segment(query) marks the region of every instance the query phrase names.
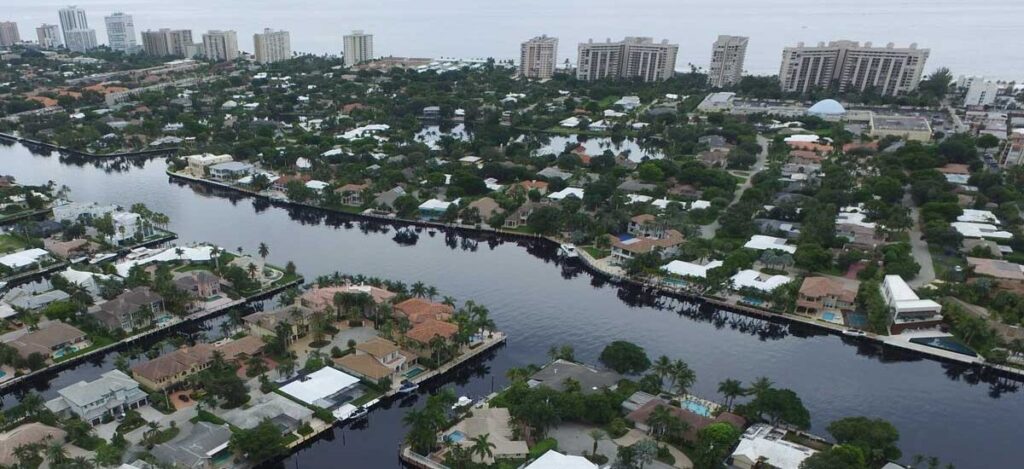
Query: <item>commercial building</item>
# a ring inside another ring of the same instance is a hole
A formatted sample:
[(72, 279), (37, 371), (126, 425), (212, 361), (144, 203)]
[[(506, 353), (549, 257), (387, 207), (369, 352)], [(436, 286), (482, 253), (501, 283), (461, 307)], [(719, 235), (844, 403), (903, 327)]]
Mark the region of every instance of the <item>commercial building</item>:
[(551, 78), (555, 70), (557, 62), (557, 57), (558, 39), (553, 37), (542, 35), (526, 41), (521, 44), (521, 51), (519, 72), (521, 76), (528, 78), (541, 79), (547, 79)]
[(976, 80), (971, 80), (964, 102), (964, 106), (987, 106), (994, 103), (999, 90), (998, 84), (992, 81), (981, 79)]
[(172, 30), (167, 28), (163, 28), (156, 31), (149, 30), (142, 33), (142, 45), (146, 54), (157, 56), (166, 56), (189, 57), (193, 56), (194, 46), (191, 30)]
[(933, 300), (921, 300), (905, 281), (899, 275), (886, 275), (880, 287), (881, 294), (890, 310), (891, 323), (889, 332), (896, 334), (912, 329), (928, 329), (939, 325), (942, 320), (941, 310), (942, 306)]
[(116, 12), (111, 15), (105, 17), (105, 21), (109, 46), (112, 50), (133, 53), (137, 51), (138, 47), (133, 20), (133, 16), (120, 12)]
[(932, 129), (928, 118), (917, 116), (879, 116), (872, 113), (869, 122), (870, 135), (874, 137), (879, 138), (890, 136), (900, 137), (906, 140), (914, 140), (924, 142), (930, 141), (932, 136)]
[(77, 29), (63, 32), (65, 39), (67, 48), (73, 52), (85, 52), (96, 48), (98, 44), (96, 37), (95, 30), (91, 29)]
[(148, 394), (140, 388), (140, 384), (124, 373), (115, 369), (102, 374), (100, 378), (90, 382), (81, 381), (58, 391), (58, 397), (46, 402), (46, 408), (58, 415), (73, 415), (90, 424), (97, 425), (106, 420), (111, 420), (118, 415), (122, 415), (130, 410), (140, 408), (148, 403)]
[(265, 64), (291, 59), (292, 53), (289, 31), (275, 31), (265, 27), (263, 33), (258, 33), (253, 35), (255, 59), (258, 63)]
[(71, 44), (67, 33), (74, 30), (84, 30), (88, 29), (88, 23), (86, 14), (84, 9), (74, 6), (69, 6), (59, 10), (60, 25), (64, 35), (64, 44)]
[(238, 58), (239, 55), (236, 31), (230, 30), (222, 31), (220, 30), (211, 30), (202, 35), (203, 50), (203, 54), (207, 59), (215, 61), (232, 61)]
[(4, 21), (0, 23), (0, 46), (9, 46), (17, 43), (21, 41), (18, 29), (16, 22)]
[(45, 49), (56, 49), (63, 45), (62, 37), (59, 26), (54, 24), (43, 24), (36, 28), (37, 39), (40, 46)]
[(373, 43), (373, 35), (364, 33), (362, 30), (355, 30), (350, 34), (343, 36), (343, 58), (345, 66), (353, 66), (360, 63), (372, 60), (374, 56)]
[(578, 45), (577, 78), (584, 81), (591, 81), (605, 78), (616, 79), (626, 79), (639, 78), (646, 82), (665, 80), (673, 76), (678, 48), (678, 44), (670, 44), (665, 40), (656, 44), (651, 37), (627, 37), (622, 41), (597, 43), (592, 40)]
[(818, 88), (834, 89), (840, 92), (873, 90), (882, 95), (900, 95), (916, 89), (921, 79), (925, 63), (929, 55), (929, 49), (919, 49), (915, 43), (906, 48), (896, 48), (891, 42), (885, 47), (873, 47), (870, 42), (863, 44), (853, 41), (842, 40), (810, 46), (800, 45), (784, 48), (779, 76), (782, 91), (803, 93)]
[(736, 85), (740, 80), (742, 76), (744, 61), (749, 38), (741, 36), (720, 35), (713, 44), (709, 72), (709, 83), (712, 87), (719, 88)]

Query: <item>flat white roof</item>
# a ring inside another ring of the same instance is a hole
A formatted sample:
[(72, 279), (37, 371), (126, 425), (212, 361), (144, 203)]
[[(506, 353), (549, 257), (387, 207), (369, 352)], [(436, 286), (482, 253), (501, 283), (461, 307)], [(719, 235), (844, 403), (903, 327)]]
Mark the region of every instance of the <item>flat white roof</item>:
[(753, 235), (749, 241), (743, 247), (758, 250), (767, 250), (771, 249), (780, 250), (792, 254), (796, 252), (796, 246), (788, 245), (786, 244), (787, 240), (786, 239), (763, 235)]
[(765, 292), (770, 292), (779, 287), (791, 281), (791, 278), (783, 275), (773, 275), (769, 276), (755, 270), (747, 269), (739, 272), (731, 278), (734, 289), (751, 288)]
[(524, 469), (596, 469), (600, 467), (581, 456), (565, 455), (553, 450), (549, 450), (536, 460), (524, 467)]
[[(213, 246), (204, 245), (200, 246), (172, 246), (148, 256), (120, 263), (115, 265), (116, 270), (119, 276), (123, 277), (127, 277), (130, 269), (136, 265), (144, 265), (153, 262), (167, 262), (181, 260), (186, 260), (194, 262), (209, 262), (212, 258)], [(182, 254), (180, 257), (175, 250), (182, 249)]]
[(719, 260), (711, 261), (704, 265), (678, 260), (674, 260), (661, 267), (662, 270), (672, 274), (684, 277), (693, 277), (706, 278), (707, 271), (722, 266), (723, 262)]
[(962, 222), (981, 223), (986, 224), (984, 223), (996, 225), (1000, 223), (995, 214), (990, 211), (985, 210), (963, 209), (963, 213), (957, 218), (957, 221)]
[(798, 469), (801, 463), (815, 453), (815, 450), (777, 438), (770, 432), (771, 428), (763, 425), (758, 425), (747, 430), (733, 454), (734, 458), (741, 457), (754, 463), (763, 457), (770, 466), (781, 469)]
[(13, 253), (0, 257), (0, 264), (12, 269), (16, 269), (32, 265), (37, 262), (38, 259), (49, 255), (48, 251), (38, 248), (29, 249)]
[(898, 302), (901, 301), (914, 301), (920, 299), (917, 295), (905, 281), (899, 275), (886, 275), (883, 281), (893, 300)]
[(438, 199), (431, 199), (422, 203), (418, 208), (421, 210), (429, 210), (446, 211), (452, 204), (457, 203), (457, 201), (451, 202), (442, 201)]
[(327, 366), (298, 380), (292, 382), (280, 388), (282, 392), (308, 404), (313, 404), (320, 400), (338, 393), (358, 383), (358, 379), (332, 367)]
[(983, 238), (1006, 239), (1013, 239), (1013, 234), (1007, 231), (1001, 230), (996, 226), (988, 223), (983, 223), (963, 222), (960, 221), (951, 223), (952, 227), (965, 237), (970, 238)]
[(584, 190), (581, 188), (568, 187), (558, 192), (549, 194), (548, 198), (555, 200), (561, 200), (568, 196), (572, 195), (582, 200), (584, 195)]

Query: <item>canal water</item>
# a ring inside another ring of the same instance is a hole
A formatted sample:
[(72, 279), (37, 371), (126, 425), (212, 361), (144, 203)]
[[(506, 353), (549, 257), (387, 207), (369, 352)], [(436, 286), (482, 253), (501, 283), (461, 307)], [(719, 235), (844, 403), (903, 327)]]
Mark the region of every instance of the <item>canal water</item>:
[[(509, 343), (451, 380), (457, 394), (477, 398), (505, 385), (507, 368), (546, 362), (546, 351), (553, 345), (572, 344), (579, 359), (594, 363), (604, 344), (622, 338), (643, 345), (651, 356), (666, 355), (687, 361), (698, 375), (694, 393), (716, 399), (717, 382), (730, 377), (748, 382), (762, 375), (798, 393), (812, 414), (814, 432), (825, 434), (825, 425), (837, 418), (859, 415), (887, 418), (900, 429), (905, 460), (916, 454), (934, 455), (961, 468), (1018, 466), (1024, 404), (1016, 382), (978, 374), (972, 370), (805, 329), (708, 311), (684, 312), (675, 301), (657, 300), (605, 283), (582, 271), (558, 264), (550, 247), (529, 243), (467, 238), (424, 231), (415, 246), (400, 245), (393, 241), (394, 229), (309, 210), (282, 208), (241, 196), (168, 180), (163, 160), (84, 162), (34, 154), (21, 145), (0, 146), (0, 174), (11, 174), (24, 184), (41, 184), (51, 180), (69, 186), (74, 200), (128, 205), (138, 201), (171, 217), (171, 227), (183, 242), (210, 241), (232, 250), (238, 246), (253, 252), (262, 241), (270, 247), (269, 260), (280, 265), (293, 260), (307, 279), (337, 271), (391, 278), (407, 282), (422, 281), (461, 301), (472, 299), (487, 306), (499, 328), (509, 333)], [(374, 411), (360, 428), (340, 428), (282, 462), (290, 467), (397, 467), (397, 449), (406, 431), (400, 422), (406, 406), (423, 405), (422, 397)], [(113, 366), (111, 357), (79, 364), (47, 380), (37, 380), (31, 387), (49, 397), (62, 386), (93, 377)], [(2, 402), (11, 406), (23, 389), (9, 392)]]

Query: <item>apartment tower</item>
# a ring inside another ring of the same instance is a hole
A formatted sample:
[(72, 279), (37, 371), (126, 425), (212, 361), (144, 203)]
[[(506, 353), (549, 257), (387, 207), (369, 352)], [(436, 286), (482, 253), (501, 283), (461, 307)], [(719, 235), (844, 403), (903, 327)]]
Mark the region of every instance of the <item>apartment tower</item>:
[(16, 22), (4, 21), (0, 23), (0, 46), (9, 46), (17, 43), (21, 41), (18, 29)]
[(592, 40), (578, 45), (577, 78), (584, 81), (598, 80), (603, 78), (618, 79), (628, 79), (639, 78), (645, 82), (665, 80), (673, 76), (678, 48), (678, 44), (669, 44), (667, 40), (657, 43), (648, 37), (626, 37), (623, 41), (598, 43)]
[(149, 30), (142, 33), (142, 45), (146, 54), (157, 56), (166, 56), (189, 57), (193, 55), (190, 50), (194, 47), (191, 30), (172, 30), (167, 28), (163, 28), (156, 31)]
[(55, 49), (63, 45), (62, 37), (59, 25), (53, 24), (43, 24), (36, 28), (36, 32), (39, 45), (45, 49)]
[(207, 59), (215, 61), (234, 61), (239, 55), (236, 32), (232, 30), (225, 31), (215, 30), (211, 30), (203, 35), (203, 43), (204, 55)]
[(551, 78), (555, 70), (557, 62), (557, 57), (558, 39), (542, 35), (521, 43), (521, 51), (519, 71), (520, 75), (527, 78), (540, 79), (547, 79)]
[(925, 63), (929, 55), (929, 49), (919, 49), (915, 43), (906, 48), (896, 48), (891, 42), (885, 47), (873, 47), (870, 41), (861, 46), (859, 42), (842, 40), (810, 47), (801, 43), (797, 46), (784, 48), (779, 77), (782, 91), (803, 93), (816, 88), (827, 88), (842, 92), (853, 91), (860, 92), (871, 89), (882, 95), (900, 95), (916, 89), (921, 79)]
[(362, 62), (368, 61), (374, 59), (373, 42), (373, 34), (366, 34), (361, 30), (355, 30), (350, 34), (343, 36), (343, 44), (344, 64), (347, 66), (352, 66)]
[(737, 85), (742, 77), (745, 56), (749, 38), (741, 36), (720, 35), (713, 45), (709, 70), (709, 83), (714, 89)]
[(286, 31), (274, 31), (268, 28), (261, 33), (254, 34), (253, 38), (254, 42), (254, 50), (255, 58), (258, 63), (265, 64), (286, 60), (292, 57), (292, 53), (290, 42), (290, 34)]
[(133, 53), (137, 51), (138, 47), (134, 26), (133, 17), (127, 14), (117, 12), (105, 17), (105, 22), (107, 31), (108, 43), (112, 50)]

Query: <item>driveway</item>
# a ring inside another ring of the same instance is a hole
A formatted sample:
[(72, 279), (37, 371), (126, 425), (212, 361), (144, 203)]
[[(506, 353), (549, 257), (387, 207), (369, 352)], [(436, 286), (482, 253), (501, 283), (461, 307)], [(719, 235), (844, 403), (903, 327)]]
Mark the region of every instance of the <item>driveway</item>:
[[(594, 427), (573, 423), (564, 423), (548, 431), (548, 436), (555, 438), (558, 442), (558, 448), (560, 452), (572, 455), (582, 455), (585, 453), (589, 454), (593, 448), (593, 439), (589, 436), (588, 432), (598, 427)], [(604, 439), (598, 441), (598, 453), (608, 457), (610, 462), (615, 460), (618, 446), (606, 435)]]
[[(373, 338), (378, 337), (378, 332), (371, 326), (369, 321), (364, 321), (365, 326), (353, 328), (348, 328), (347, 322), (337, 323), (336, 327), (340, 325), (339, 329), (341, 329), (333, 338), (325, 337), (331, 343), (319, 349), (322, 353), (329, 354), (331, 349), (336, 346), (343, 350), (347, 349), (349, 339), (353, 340), (357, 343), (365, 342)], [(305, 363), (310, 351), (312, 350), (309, 346), (312, 340), (312, 333), (297, 342), (293, 347), (298, 357), (298, 362), (299, 366)]]
[(935, 271), (931, 255), (928, 249), (927, 242), (922, 239), (919, 211), (915, 205), (908, 191), (904, 196), (903, 205), (910, 209), (910, 216), (914, 224), (909, 231), (910, 242), (912, 249), (912, 255), (915, 260), (921, 267), (917, 276), (907, 283), (911, 286), (917, 288), (932, 282), (935, 278)]

